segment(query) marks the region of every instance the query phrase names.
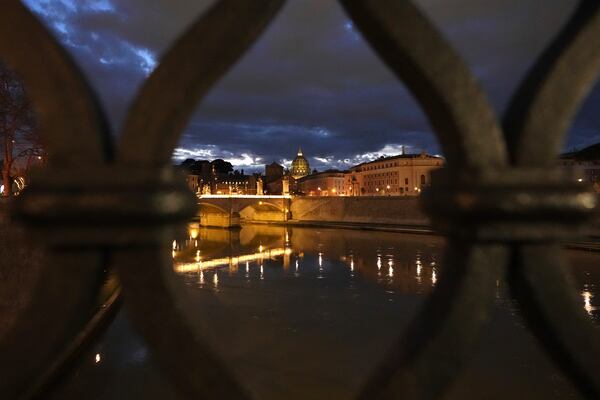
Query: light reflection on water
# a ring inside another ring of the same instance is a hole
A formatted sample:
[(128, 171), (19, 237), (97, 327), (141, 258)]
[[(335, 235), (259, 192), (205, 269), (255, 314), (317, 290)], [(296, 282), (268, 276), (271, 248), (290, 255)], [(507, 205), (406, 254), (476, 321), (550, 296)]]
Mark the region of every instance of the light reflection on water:
[[(366, 244), (363, 237), (355, 242), (347, 241), (345, 247), (331, 246), (331, 237), (324, 243), (318, 239), (327, 238), (327, 231), (310, 231), (316, 235), (308, 235), (300, 229), (263, 226), (246, 226), (239, 232), (214, 229), (201, 228), (191, 223), (188, 228), (189, 238), (184, 241), (172, 241), (172, 256), (174, 260), (174, 271), (180, 274), (199, 273), (199, 285), (205, 285), (204, 272), (211, 269), (213, 287), (218, 288), (219, 278), (216, 269), (224, 268), (237, 274), (239, 263), (245, 263), (244, 277), (250, 280), (250, 265), (255, 262), (260, 271), (258, 279), (265, 280), (264, 260), (283, 265), (284, 271), (289, 271), (292, 259), (294, 263), (293, 277), (300, 277), (300, 259), (304, 257), (304, 252), (316, 253), (318, 266), (317, 280), (325, 278), (324, 259), (338, 260), (349, 269), (351, 278), (358, 272), (362, 278), (374, 280), (380, 284), (395, 284), (405, 289), (404, 293), (420, 294), (427, 292), (437, 284), (440, 264), (435, 260), (441, 258), (442, 241), (438, 240), (435, 246), (430, 245), (425, 252), (418, 247), (414, 253), (412, 262), (407, 260), (402, 246), (386, 247), (387, 269), (386, 274), (388, 279), (382, 281), (383, 254), (383, 246), (368, 242)], [(593, 303), (595, 284), (584, 281), (591, 274), (587, 271), (583, 279), (583, 289), (580, 293), (583, 308), (593, 319), (597, 308)], [(400, 266), (401, 274), (395, 274), (394, 251), (401, 252)], [(219, 240), (238, 241), (236, 252), (229, 246), (219, 246)], [(369, 261), (372, 250), (376, 251), (372, 262), (376, 268), (376, 277)], [(425, 268), (422, 259), (424, 253), (430, 260)], [(253, 250), (248, 244), (254, 241), (261, 243)], [(497, 289), (496, 297), (500, 298), (500, 280), (497, 280)], [(201, 258), (202, 250), (208, 255)], [(196, 255), (190, 260), (190, 252)], [(302, 233), (293, 235), (294, 230)], [(324, 247), (328, 250), (327, 254), (323, 251)]]
[[(311, 366), (317, 375), (327, 375), (320, 368), (326, 368), (328, 358), (334, 359), (350, 345), (357, 358), (352, 363), (366, 357), (356, 346), (369, 336), (367, 327), (399, 332), (424, 298), (436, 285), (444, 268), (442, 261), (444, 241), (441, 237), (355, 231), (257, 226), (246, 226), (240, 232), (199, 229), (195, 239), (177, 243), (173, 269), (184, 281), (197, 274), (209, 274), (212, 278), (198, 284), (198, 289), (210, 290), (233, 304), (241, 280), (247, 288), (258, 291), (277, 291), (276, 296), (262, 304), (248, 305), (245, 300), (238, 303), (264, 324), (262, 334), (285, 325), (287, 331), (293, 332), (296, 342), (306, 347), (304, 353), (314, 352), (322, 357), (322, 365)], [(496, 288), (497, 317), (490, 322), (495, 332), (491, 345), (485, 347), (465, 376), (464, 393), (453, 398), (461, 398), (470, 390), (503, 374), (516, 382), (515, 373), (537, 380), (537, 389), (527, 388), (528, 383), (514, 384), (517, 389), (503, 388), (507, 393), (531, 393), (549, 391), (541, 397), (554, 398), (572, 397), (572, 391), (535, 345), (519, 314), (518, 307), (506, 294), (502, 277), (497, 277)], [(573, 276), (580, 287), (581, 306), (592, 319), (596, 319), (596, 282), (600, 282), (600, 270), (580, 269), (579, 264), (590, 265), (596, 255), (580, 252), (569, 252), (574, 261)], [(292, 306), (284, 300), (288, 293), (305, 293)], [(378, 313), (382, 319), (376, 327), (369, 325), (369, 317)], [(327, 344), (325, 330), (339, 339)], [(309, 334), (315, 328), (322, 342), (314, 341)], [(347, 318), (365, 321), (348, 327)], [(201, 262), (191, 256), (199, 252), (203, 255)], [(505, 398), (501, 391), (489, 398)], [(283, 378), (294, 388), (294, 378)], [(383, 342), (396, 335), (392, 333), (379, 341)], [(340, 378), (333, 373), (328, 379), (334, 380)], [(240, 270), (236, 269), (239, 262), (246, 266)], [(479, 387), (476, 391), (484, 393), (487, 388)], [(252, 357), (260, 359), (263, 355), (253, 353)], [(295, 361), (300, 365), (306, 365), (305, 361)]]
[[(211, 230), (192, 226), (188, 240), (172, 242), (174, 276), (182, 285), (181, 295), (185, 297), (202, 337), (214, 347), (257, 398), (278, 399), (323, 398), (325, 392), (329, 398), (353, 398), (362, 381), (404, 328), (425, 297), (436, 285), (444, 269), (442, 256), (444, 241), (441, 237), (331, 229), (286, 228), (266, 226), (248, 226), (239, 231)], [(554, 399), (577, 398), (574, 391), (540, 350), (520, 319), (517, 306), (506, 296), (503, 280), (499, 278), (496, 284), (496, 305), (479, 351), (446, 399), (482, 398), (497, 400), (512, 398), (535, 398)], [(128, 326), (127, 318), (122, 313), (108, 330), (106, 341), (100, 343), (87, 358), (89, 365), (68, 390), (88, 394), (92, 379), (97, 381), (97, 399), (122, 398), (175, 398), (167, 382), (155, 370), (151, 352)], [(569, 251), (568, 256), (583, 310), (594, 320), (598, 317), (599, 256), (592, 253)]]
[[(426, 249), (418, 248), (414, 254), (406, 251), (401, 244), (390, 246), (388, 242), (375, 245), (369, 241), (364, 242), (364, 233), (358, 235), (356, 241), (348, 240), (342, 244), (334, 242), (327, 232), (310, 231), (278, 227), (258, 226), (244, 227), (241, 232), (202, 228), (189, 226), (189, 239), (182, 241), (173, 241), (172, 257), (174, 261), (173, 270), (180, 275), (199, 274), (201, 285), (206, 283), (205, 275), (208, 271), (213, 276), (217, 276), (220, 269), (228, 270), (230, 278), (240, 275), (247, 279), (265, 279), (265, 261), (269, 262), (270, 267), (279, 266), (293, 277), (300, 277), (303, 271), (301, 261), (305, 255), (316, 256), (316, 279), (325, 279), (334, 268), (336, 273), (343, 267), (347, 269), (351, 278), (357, 276), (369, 281), (373, 281), (385, 286), (399, 286), (403, 294), (419, 294), (428, 292), (437, 283), (438, 275), (436, 259), (440, 256), (444, 240), (437, 239), (435, 244)], [(252, 265), (256, 265), (260, 271), (258, 275), (249, 273)], [(218, 287), (218, 277), (212, 277), (213, 286)], [(312, 266), (305, 265), (304, 272), (312, 271)], [(239, 263), (244, 265), (242, 272), (238, 271)], [(423, 257), (427, 258), (425, 266), (422, 261)], [(384, 257), (386, 266), (384, 272)], [(294, 267), (290, 272), (292, 262)]]

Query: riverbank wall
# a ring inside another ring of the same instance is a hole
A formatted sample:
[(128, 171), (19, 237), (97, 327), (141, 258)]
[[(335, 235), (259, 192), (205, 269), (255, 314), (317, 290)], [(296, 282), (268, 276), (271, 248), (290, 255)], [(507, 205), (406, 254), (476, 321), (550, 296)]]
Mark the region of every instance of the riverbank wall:
[(293, 198), (290, 205), (291, 217), (291, 223), (316, 223), (357, 224), (419, 226), (424, 227), (430, 226), (430, 220), (421, 209), (419, 198), (415, 197), (381, 197), (297, 197)]
[[(431, 226), (431, 222), (422, 209), (419, 198), (415, 197), (295, 197), (291, 203), (291, 211), (292, 219), (285, 223), (288, 225), (384, 231), (404, 233), (438, 234)], [(567, 248), (600, 252), (600, 209), (592, 218), (592, 223), (587, 237), (570, 241), (566, 244)]]

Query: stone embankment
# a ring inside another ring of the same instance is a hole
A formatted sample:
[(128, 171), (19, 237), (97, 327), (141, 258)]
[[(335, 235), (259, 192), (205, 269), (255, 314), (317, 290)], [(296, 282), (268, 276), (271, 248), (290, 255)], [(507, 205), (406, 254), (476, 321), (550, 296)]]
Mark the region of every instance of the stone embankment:
[(292, 222), (307, 223), (315, 222), (326, 223), (357, 224), (392, 225), (426, 227), (430, 225), (430, 221), (421, 209), (418, 197), (389, 197), (296, 197), (292, 199), (290, 208)]

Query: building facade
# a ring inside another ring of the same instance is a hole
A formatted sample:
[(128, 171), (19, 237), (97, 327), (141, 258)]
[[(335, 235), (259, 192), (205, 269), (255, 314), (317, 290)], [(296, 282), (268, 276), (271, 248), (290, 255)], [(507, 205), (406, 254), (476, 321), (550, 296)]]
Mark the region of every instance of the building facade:
[(596, 192), (600, 192), (600, 144), (596, 144), (578, 151), (562, 154), (559, 160), (559, 165), (564, 168), (573, 171), (578, 176), (580, 180), (588, 183), (592, 185)]
[(284, 174), (284, 167), (276, 162), (272, 162), (272, 163), (265, 166), (265, 181), (267, 184), (275, 181), (282, 178)]
[(406, 154), (389, 157), (382, 157), (376, 160), (352, 167), (345, 175), (344, 190), (348, 195), (355, 196), (414, 196), (419, 195), (424, 187), (430, 185), (431, 181), (430, 175), (433, 170), (443, 167), (444, 158), (423, 153), (420, 154)]
[(332, 170), (304, 176), (296, 181), (298, 193), (310, 196), (343, 196), (347, 194), (345, 184), (345, 173), (338, 171)]

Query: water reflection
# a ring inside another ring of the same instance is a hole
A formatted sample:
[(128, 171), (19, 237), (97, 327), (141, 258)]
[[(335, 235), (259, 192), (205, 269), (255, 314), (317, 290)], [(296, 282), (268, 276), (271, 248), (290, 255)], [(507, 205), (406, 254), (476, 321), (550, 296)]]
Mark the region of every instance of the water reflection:
[[(438, 237), (429, 243), (427, 250), (418, 244), (421, 238), (417, 237), (413, 243), (396, 242), (393, 235), (374, 246), (372, 242), (365, 242), (364, 233), (347, 231), (343, 242), (336, 240), (336, 235), (326, 231), (321, 231), (268, 226), (245, 226), (239, 231), (232, 231), (206, 228), (190, 225), (188, 240), (172, 242), (173, 268), (177, 274), (199, 274), (198, 283), (203, 286), (205, 282), (205, 271), (210, 270), (227, 269), (230, 277), (240, 276), (249, 281), (256, 279), (262, 280), (269, 279), (270, 272), (266, 270), (265, 265), (283, 267), (283, 271), (297, 278), (314, 273), (315, 279), (326, 279), (332, 275), (338, 276), (340, 261), (347, 269), (349, 278), (359, 277), (368, 281), (373, 281), (385, 286), (393, 286), (399, 289), (399, 293), (412, 294), (428, 293), (437, 283), (438, 267), (436, 261), (444, 241)], [(315, 271), (309, 264), (304, 270), (300, 267), (300, 260), (305, 254), (316, 259)], [(215, 272), (212, 278), (213, 286), (218, 289), (220, 279)], [(259, 273), (251, 274), (251, 265), (256, 265)], [(245, 266), (238, 272), (238, 264)], [(417, 244), (416, 249), (407, 249)], [(383, 268), (384, 258), (387, 268)], [(423, 265), (423, 258), (428, 263)], [(293, 261), (294, 268), (290, 270)]]
[[(272, 399), (304, 400), (310, 398), (353, 398), (367, 375), (372, 372), (413, 316), (427, 293), (434, 288), (444, 270), (441, 254), (445, 243), (441, 237), (332, 229), (326, 230), (261, 226), (247, 226), (239, 231), (213, 230), (192, 226), (187, 239), (173, 242), (173, 271), (181, 289), (177, 294), (182, 296), (198, 334), (208, 342), (257, 398)], [(481, 398), (500, 400), (511, 398), (536, 398), (553, 399), (576, 398), (571, 387), (555, 370), (524, 326), (514, 303), (507, 297), (502, 278), (498, 277), (496, 284), (496, 305), (481, 349), (447, 399)], [(102, 343), (86, 357), (87, 375), (96, 374), (100, 393), (106, 386), (116, 390), (131, 387), (145, 387), (144, 396), (107, 395), (101, 398), (172, 398), (146, 383), (160, 381), (161, 374), (150, 375), (138, 367), (152, 368), (150, 353), (130, 330), (123, 328), (125, 317), (120, 316), (107, 333), (113, 344)], [(581, 306), (591, 318), (597, 319), (599, 271), (596, 253), (568, 252)], [(85, 393), (59, 398), (84, 398), (90, 379), (86, 379)], [(134, 385), (135, 377), (143, 380), (143, 384)]]
[(593, 315), (593, 312), (596, 308), (593, 306), (591, 301), (593, 296), (592, 293), (586, 290), (581, 293), (581, 294), (583, 298), (584, 308), (586, 312), (590, 315)]
[[(199, 274), (198, 285), (205, 286), (205, 270), (213, 271), (212, 281), (214, 289), (219, 287), (218, 269), (228, 269), (229, 276), (238, 276), (238, 264), (244, 265), (240, 273), (248, 281), (269, 279), (269, 272), (265, 268), (265, 261), (271, 266), (281, 266), (285, 272), (296, 278), (313, 274), (316, 279), (326, 279), (330, 274), (339, 279), (338, 262), (342, 263), (349, 273), (347, 278), (359, 277), (386, 286), (393, 286), (405, 294), (423, 294), (433, 289), (438, 282), (440, 270), (444, 268), (438, 261), (441, 257), (443, 239), (430, 237), (416, 236), (409, 241), (397, 241), (395, 235), (379, 235), (377, 240), (365, 240), (365, 233), (358, 231), (344, 231), (344, 240), (340, 241), (336, 231), (267, 226), (245, 226), (239, 231), (204, 228), (189, 224), (189, 240), (172, 242), (172, 253), (174, 261), (174, 271), (179, 274)], [(595, 313), (593, 283), (586, 282), (590, 277), (587, 271), (583, 278), (584, 286), (581, 292), (583, 308), (593, 318)], [(300, 268), (300, 260), (306, 255), (316, 257), (315, 270), (308, 264), (304, 270)], [(500, 278), (497, 282), (496, 299), (501, 298)], [(260, 273), (252, 274), (251, 267), (254, 263)], [(383, 271), (384, 256), (388, 267)], [(412, 237), (404, 234), (403, 239)], [(294, 266), (290, 272), (292, 261)]]

